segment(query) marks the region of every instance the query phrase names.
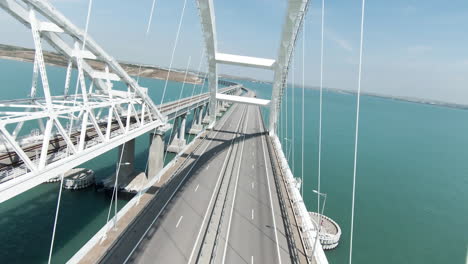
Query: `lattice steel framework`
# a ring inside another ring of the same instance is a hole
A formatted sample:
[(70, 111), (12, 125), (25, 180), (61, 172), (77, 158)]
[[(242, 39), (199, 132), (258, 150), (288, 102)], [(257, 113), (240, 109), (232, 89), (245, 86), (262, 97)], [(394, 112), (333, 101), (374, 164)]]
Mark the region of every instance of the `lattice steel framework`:
[[(34, 0), (0, 0), (0, 7), (31, 30), (35, 48), (34, 64), (30, 98), (26, 99), (4, 101), (0, 101), (0, 134), (3, 141), (3, 151), (0, 156), (3, 165), (9, 165), (9, 169), (0, 170), (0, 203), (89, 160), (138, 136), (155, 129), (167, 125), (167, 118), (161, 113), (142, 87), (108, 54), (90, 37), (72, 23), (46, 1)], [(47, 42), (50, 46), (69, 60), (63, 94), (54, 97), (49, 82), (43, 54), (43, 41)], [(78, 81), (75, 93), (70, 94), (72, 67), (77, 68)], [(35, 123), (37, 128), (35, 135), (24, 136), (21, 130), (26, 123), (31, 130), (31, 123)], [(91, 65), (90, 60), (97, 60), (104, 64), (104, 70)], [(120, 90), (114, 88), (112, 81), (121, 81), (126, 87)]]

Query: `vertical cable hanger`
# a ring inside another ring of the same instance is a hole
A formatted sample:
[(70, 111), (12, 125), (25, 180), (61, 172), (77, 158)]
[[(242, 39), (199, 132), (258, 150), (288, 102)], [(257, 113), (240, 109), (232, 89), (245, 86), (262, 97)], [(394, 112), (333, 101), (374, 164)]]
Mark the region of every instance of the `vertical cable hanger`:
[(351, 216), (350, 239), (349, 264), (352, 263), (353, 243), (354, 219), (355, 205), (356, 173), (358, 153), (357, 154), (358, 146), (359, 125), (360, 109), (360, 98), (361, 90), (362, 68), (362, 64), (363, 42), (364, 26), (365, 6), (365, 0), (362, 0), (361, 18), (360, 35), (360, 44), (359, 59), (358, 82), (357, 98), (356, 115), (355, 132), (354, 155), (353, 176), (352, 195)]

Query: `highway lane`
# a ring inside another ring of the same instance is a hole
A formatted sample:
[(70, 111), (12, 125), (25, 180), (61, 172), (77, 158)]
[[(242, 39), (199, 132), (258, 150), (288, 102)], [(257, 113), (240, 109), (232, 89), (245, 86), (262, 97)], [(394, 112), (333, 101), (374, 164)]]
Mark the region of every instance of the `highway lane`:
[[(230, 212), (225, 214), (225, 224), (223, 233), (225, 236), (221, 239), (215, 263), (290, 263), (291, 261), (277, 194), (274, 182), (273, 174), (265, 139), (266, 135), (260, 115), (259, 106), (251, 106), (246, 134), (246, 138), (242, 156), (237, 187), (232, 196), (234, 207), (229, 206), (225, 209)], [(228, 240), (227, 246), (225, 240)]]
[[(208, 134), (207, 138), (201, 147), (195, 151), (193, 158), (179, 174), (174, 176), (176, 181), (184, 181), (182, 177), (190, 175), (181, 188), (176, 194), (155, 223), (143, 238), (138, 246), (134, 247), (146, 228), (158, 214), (162, 207), (161, 203), (170, 196), (165, 193), (158, 194), (159, 199), (153, 203), (143, 216), (139, 217), (137, 224), (131, 226), (132, 230), (128, 230), (123, 238), (101, 262), (106, 263), (123, 263), (133, 249), (133, 255), (128, 259), (128, 263), (187, 263), (203, 224), (208, 206), (212, 200), (213, 194), (220, 182), (221, 172), (231, 145), (231, 139), (237, 135), (231, 132), (235, 131), (241, 120), (243, 106), (235, 106), (231, 116), (219, 129)], [(206, 151), (202, 156), (201, 154), (206, 147)]]

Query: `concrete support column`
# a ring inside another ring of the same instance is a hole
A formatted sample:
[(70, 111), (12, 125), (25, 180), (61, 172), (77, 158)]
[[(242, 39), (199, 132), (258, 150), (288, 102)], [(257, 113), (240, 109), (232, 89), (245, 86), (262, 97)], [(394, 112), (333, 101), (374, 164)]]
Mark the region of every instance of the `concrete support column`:
[(179, 139), (185, 141), (185, 134), (186, 120), (186, 116), (188, 115), (184, 114), (185, 115), (181, 116), (181, 124), (179, 130)]
[(163, 167), (164, 165), (163, 157), (164, 155), (164, 141), (163, 134), (161, 133), (150, 133), (149, 136), (150, 143), (148, 161), (148, 173), (146, 176), (148, 180), (150, 180), (158, 174)]
[(120, 162), (120, 167), (118, 170), (119, 174), (118, 175), (118, 180), (119, 186), (125, 185), (131, 181), (131, 177), (134, 173), (134, 168), (135, 146), (135, 139), (133, 139), (119, 146), (119, 149), (117, 155), (117, 166), (119, 166), (119, 160)]
[(201, 125), (202, 124), (203, 112), (203, 105), (199, 107), (198, 110), (198, 120), (197, 125)]
[(179, 137), (179, 127), (180, 117), (176, 117), (174, 120), (173, 126), (172, 129), (173, 139), (170, 140), (172, 141), (174, 139), (178, 139)]
[[(176, 134), (171, 141), (169, 146), (167, 147), (167, 151), (175, 153), (179, 153), (185, 146), (186, 145), (185, 134), (186, 118), (186, 114), (183, 115), (175, 119), (173, 129), (173, 133), (177, 133)], [(178, 124), (179, 122), (180, 120), (180, 125)]]
[(223, 101), (219, 101), (219, 112), (225, 112), (226, 110), (225, 102)]
[(195, 135), (199, 133), (203, 130), (202, 122), (203, 116), (203, 106), (200, 106), (193, 111), (195, 111), (193, 119), (192, 126), (188, 133), (190, 134), (194, 134)]
[(209, 106), (209, 104), (207, 104), (203, 107), (205, 107), (205, 115), (202, 122), (204, 124), (209, 124), (210, 122), (210, 116), (212, 111), (211, 110)]

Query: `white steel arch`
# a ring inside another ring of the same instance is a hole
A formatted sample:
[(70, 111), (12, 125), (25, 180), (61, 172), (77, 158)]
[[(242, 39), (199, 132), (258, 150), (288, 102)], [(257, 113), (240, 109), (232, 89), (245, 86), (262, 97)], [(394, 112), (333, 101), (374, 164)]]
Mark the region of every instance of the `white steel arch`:
[[(278, 56), (276, 60), (243, 56), (221, 53), (217, 52), (217, 45), (215, 19), (215, 14), (212, 0), (198, 0), (199, 11), (203, 32), (209, 68), (208, 77), (210, 88), (211, 97), (210, 104), (210, 113), (215, 113), (217, 86), (217, 64), (219, 63), (273, 70), (274, 72), (273, 88), (271, 102), (267, 102), (270, 106), (269, 131), (270, 135), (274, 135), (277, 127), (279, 109), (281, 105), (282, 98), (291, 59), (298, 33), (304, 18), (309, 0), (289, 0), (281, 37), (281, 40), (278, 52)], [(214, 115), (210, 115), (212, 124), (216, 120)], [(243, 98), (235, 98), (235, 100), (242, 102)], [(224, 98), (222, 95), (217, 98)]]
[(287, 13), (283, 27), (277, 61), (274, 67), (274, 76), (272, 96), (270, 107), (269, 130), (270, 135), (274, 135), (276, 132), (279, 115), (278, 114), (280, 110), (283, 92), (285, 87), (292, 55), (295, 47), (297, 36), (304, 19), (306, 13), (309, 0), (289, 0), (288, 3)]

